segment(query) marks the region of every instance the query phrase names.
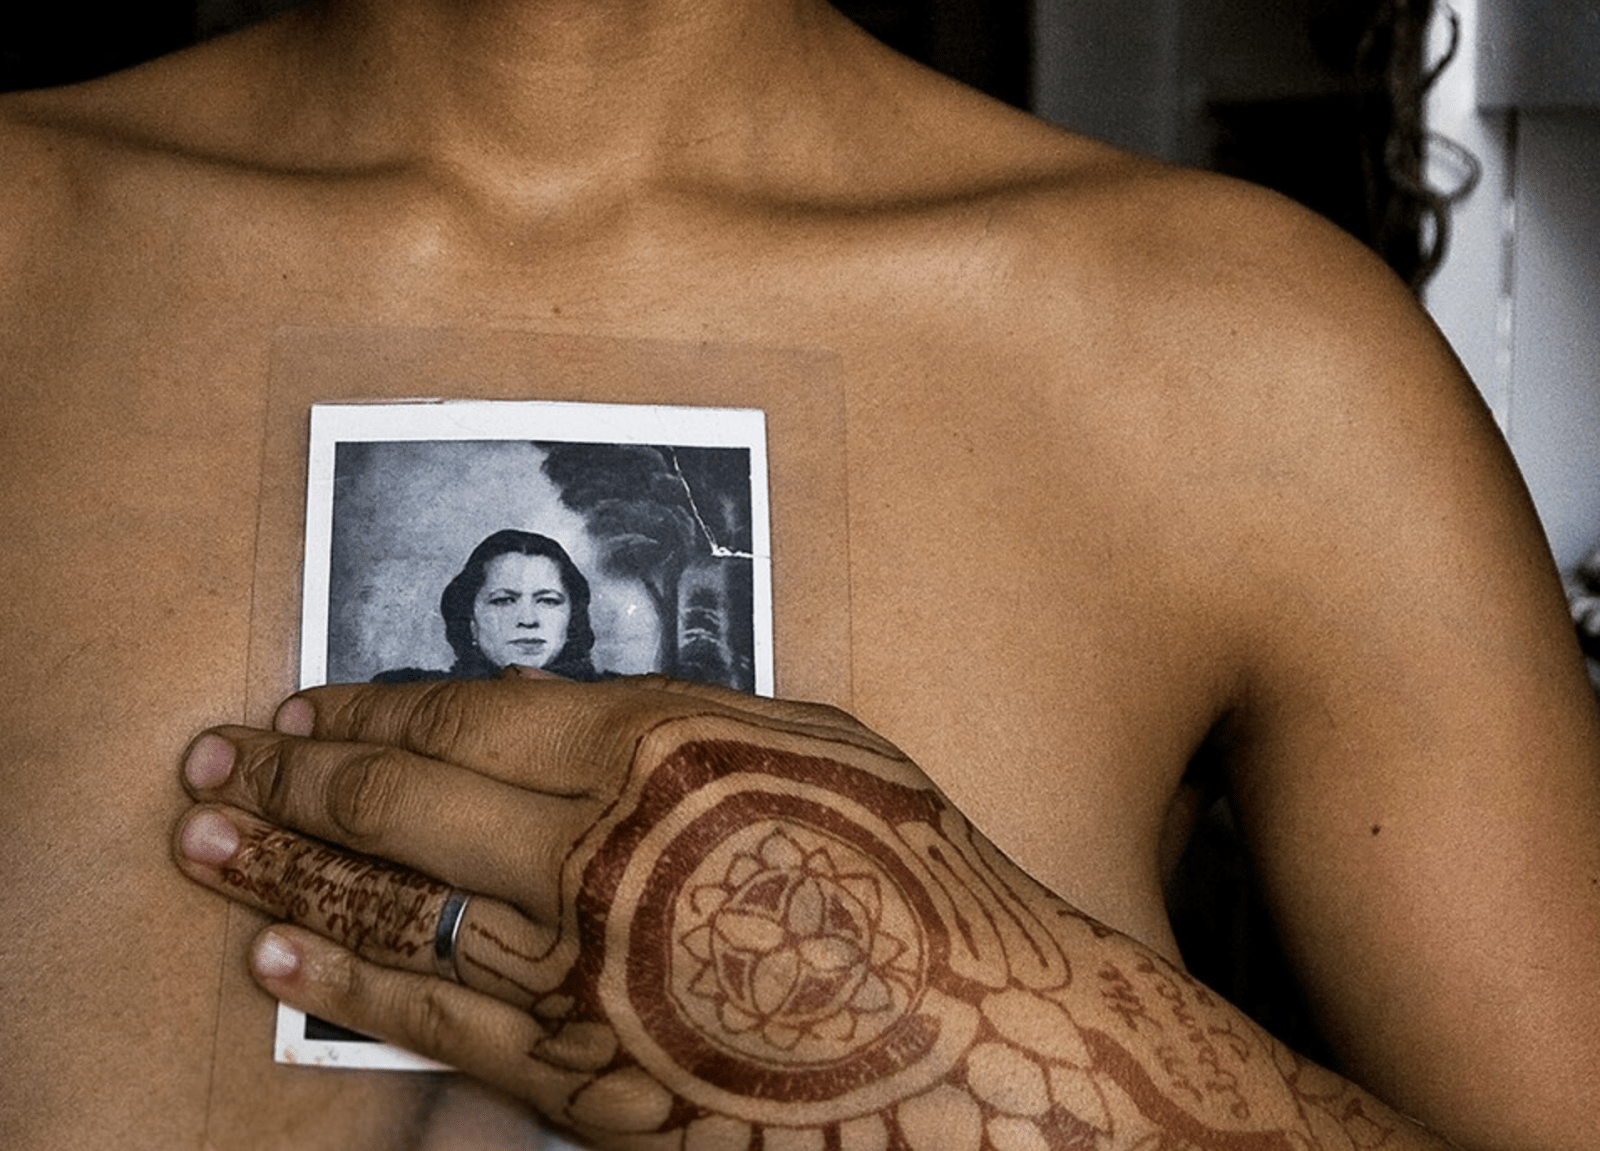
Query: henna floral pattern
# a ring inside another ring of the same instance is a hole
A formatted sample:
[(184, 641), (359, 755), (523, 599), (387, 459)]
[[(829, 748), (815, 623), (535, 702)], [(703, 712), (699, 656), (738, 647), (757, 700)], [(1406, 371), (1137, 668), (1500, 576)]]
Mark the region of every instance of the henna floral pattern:
[(687, 742), (637, 778), (569, 859), (568, 943), (540, 960), (565, 959), (532, 1010), (549, 1034), (531, 1053), (543, 1081), (563, 1083), (555, 1118), (610, 1145), (659, 1151), (1061, 1151), (1073, 1148), (1355, 1149), (1384, 1146), (1399, 1134), (1394, 1120), (1338, 1078), (1292, 1056), (1175, 967), (1077, 913), (1017, 871), (913, 770), (874, 769), (874, 755), (849, 745), (819, 758), (813, 738), (791, 750), (732, 741)]
[(788, 1052), (796, 1063), (814, 1062), (840, 1047), (863, 1047), (904, 1016), (921, 980), (918, 930), (902, 901), (883, 891), (875, 869), (847, 847), (804, 830), (768, 822), (730, 839), (699, 871), (710, 873), (711, 882), (690, 882), (675, 914), (677, 924), (688, 927), (676, 940), (671, 979), (674, 1002), (706, 1032), (722, 1030), (729, 1046), (775, 1061)]

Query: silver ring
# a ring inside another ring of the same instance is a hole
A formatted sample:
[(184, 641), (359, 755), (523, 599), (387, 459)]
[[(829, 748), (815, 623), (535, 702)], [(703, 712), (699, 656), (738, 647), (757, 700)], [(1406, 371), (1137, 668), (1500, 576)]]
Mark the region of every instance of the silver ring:
[(433, 944), (433, 964), (435, 972), (439, 977), (461, 983), (457, 963), (457, 942), (466, 906), (472, 895), (458, 888), (452, 888), (443, 904), (435, 930)]

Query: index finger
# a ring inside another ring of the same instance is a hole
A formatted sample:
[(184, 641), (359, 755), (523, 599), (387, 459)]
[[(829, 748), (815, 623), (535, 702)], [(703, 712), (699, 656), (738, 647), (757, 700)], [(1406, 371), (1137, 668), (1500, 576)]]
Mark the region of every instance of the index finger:
[(493, 680), (445, 680), (398, 684), (337, 685), (308, 689), (289, 699), (279, 710), (278, 729), (320, 740), (384, 745), (449, 763), (501, 780), (559, 795), (593, 795), (613, 784), (618, 765), (628, 761), (641, 729), (618, 700), (594, 693), (604, 685), (578, 685), (565, 680), (510, 677)]

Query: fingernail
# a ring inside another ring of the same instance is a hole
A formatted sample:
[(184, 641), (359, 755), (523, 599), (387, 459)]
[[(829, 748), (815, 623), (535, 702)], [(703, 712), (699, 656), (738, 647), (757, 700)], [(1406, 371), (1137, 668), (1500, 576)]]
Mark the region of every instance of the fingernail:
[(203, 810), (191, 817), (182, 832), (180, 844), (183, 855), (196, 862), (217, 865), (225, 863), (235, 855), (239, 846), (239, 834), (230, 821), (219, 812)]
[(296, 696), (289, 699), (282, 704), (275, 715), (274, 728), (281, 733), (299, 736), (310, 736), (313, 731), (315, 714), (312, 705), (304, 698)]
[(189, 784), (197, 789), (209, 789), (217, 787), (227, 780), (234, 762), (234, 748), (229, 742), (214, 734), (206, 733), (196, 739), (190, 748), (184, 762), (184, 775)]
[(269, 932), (263, 936), (256, 946), (252, 961), (255, 973), (263, 979), (276, 979), (288, 976), (296, 970), (300, 962), (299, 954), (289, 942), (278, 934)]

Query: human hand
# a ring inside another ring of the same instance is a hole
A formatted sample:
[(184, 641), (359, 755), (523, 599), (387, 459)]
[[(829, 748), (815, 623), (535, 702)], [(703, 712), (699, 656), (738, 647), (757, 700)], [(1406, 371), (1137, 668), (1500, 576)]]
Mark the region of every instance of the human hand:
[[(749, 1147), (942, 1150), (1130, 1146), (1163, 1136), (1207, 1146), (1347, 1147), (1423, 1139), (1418, 1130), (1339, 1079), (1298, 1059), (1159, 956), (1081, 915), (1022, 874), (959, 814), (915, 763), (839, 711), (653, 679), (585, 685), (511, 677), (494, 681), (323, 688), (292, 698), (279, 712), (277, 733), (222, 727), (195, 740), (185, 759), (185, 784), (201, 805), (179, 825), (178, 864), (195, 880), (295, 925), (270, 928), (255, 947), (252, 968), (265, 989), (295, 1006), (447, 1063), (505, 1090), (599, 1146), (724, 1151)], [(435, 930), (453, 886), (470, 892), (450, 970), (435, 972)]]

